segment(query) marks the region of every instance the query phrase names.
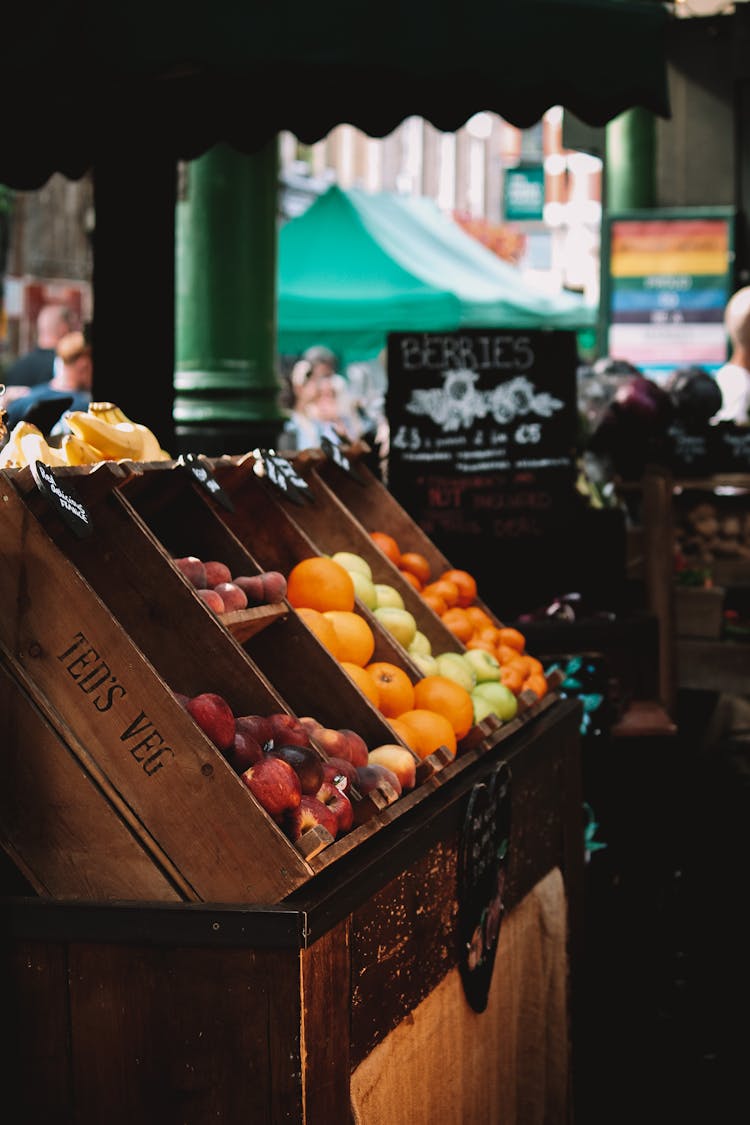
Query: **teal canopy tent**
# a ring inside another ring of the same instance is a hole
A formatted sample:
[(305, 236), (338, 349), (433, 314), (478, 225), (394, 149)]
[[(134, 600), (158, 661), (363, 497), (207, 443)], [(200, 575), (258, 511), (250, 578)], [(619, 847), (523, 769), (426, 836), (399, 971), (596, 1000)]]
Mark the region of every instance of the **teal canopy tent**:
[(311, 344), (326, 344), (346, 363), (371, 358), (383, 349), (389, 331), (446, 331), (466, 327), (545, 328), (582, 328), (595, 324), (595, 309), (571, 294), (551, 295), (526, 283), (518, 269), (504, 261), (466, 233), (429, 198), (341, 189), (334, 185), (303, 214), (282, 227), (279, 239), (278, 292), (278, 350), (283, 354), (298, 354)]

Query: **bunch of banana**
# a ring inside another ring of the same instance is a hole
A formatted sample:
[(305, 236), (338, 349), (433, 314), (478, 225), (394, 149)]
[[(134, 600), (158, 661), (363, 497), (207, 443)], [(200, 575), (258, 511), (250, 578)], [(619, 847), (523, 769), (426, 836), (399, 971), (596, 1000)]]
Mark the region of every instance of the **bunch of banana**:
[[(65, 421), (80, 444), (70, 447), (70, 455), (63, 443), (63, 452), (70, 456), (86, 456), (86, 448), (95, 450), (95, 460), (126, 460), (145, 462), (169, 459), (169, 455), (161, 449), (159, 441), (150, 429), (142, 424), (133, 422), (113, 403), (91, 403), (86, 411), (70, 411), (65, 414)], [(88, 462), (80, 460), (66, 462), (79, 464)]]

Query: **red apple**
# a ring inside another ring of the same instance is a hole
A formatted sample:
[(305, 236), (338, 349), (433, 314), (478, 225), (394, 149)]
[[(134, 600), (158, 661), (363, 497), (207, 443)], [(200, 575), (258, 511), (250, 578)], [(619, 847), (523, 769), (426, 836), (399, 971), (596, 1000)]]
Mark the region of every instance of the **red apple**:
[(215, 587), (221, 583), (232, 581), (232, 575), (228, 566), (222, 562), (211, 560), (204, 563), (206, 574), (206, 582), (209, 587)]
[(223, 582), (214, 587), (214, 592), (220, 596), (225, 606), (225, 611), (230, 612), (247, 608), (248, 602), (246, 595), (237, 585), (232, 582)]
[(200, 589), (205, 588), (207, 584), (205, 565), (200, 558), (193, 556), (188, 556), (173, 559), (175, 564), (185, 577), (195, 588)]
[(292, 841), (296, 843), (306, 831), (318, 825), (324, 827), (334, 839), (338, 831), (338, 818), (332, 809), (313, 795), (302, 795), (298, 806), (285, 814), (284, 821), (285, 830)]
[(254, 714), (250, 714), (237, 717), (236, 722), (237, 728), (242, 730), (257, 740), (259, 744), (263, 747), (272, 740), (272, 733), (271, 728), (266, 717)]
[(220, 595), (213, 589), (208, 588), (206, 589), (198, 589), (196, 592), (198, 595), (214, 613), (220, 614), (225, 612), (225, 607), (224, 602)]
[(311, 746), (308, 732), (297, 718), (285, 712), (276, 712), (266, 717), (269, 725), (270, 737), (276, 745), (288, 745)]
[(368, 758), (368, 764), (372, 765), (377, 764), (384, 766), (396, 775), (403, 790), (413, 789), (416, 783), (416, 769), (417, 763), (413, 753), (404, 746), (399, 744), (384, 744), (370, 751)]
[(402, 790), (401, 784), (395, 773), (381, 764), (375, 763), (357, 767), (357, 787), (363, 795), (365, 795), (386, 781), (400, 797)]
[(238, 719), (234, 739), (233, 746), (228, 755), (229, 761), (237, 773), (242, 773), (257, 762), (263, 757), (263, 750), (262, 745), (254, 735), (241, 724)]
[(318, 800), (322, 801), (336, 816), (337, 824), (337, 831), (334, 836), (343, 834), (349, 831), (352, 826), (354, 818), (354, 811), (350, 798), (330, 781), (323, 781), (316, 795)]
[(235, 731), (235, 718), (229, 704), (219, 694), (207, 692), (190, 698), (186, 706), (186, 710), (221, 752), (226, 753), (233, 746)]
[(324, 779), (323, 772), (323, 761), (317, 752), (311, 747), (292, 745), (274, 746), (268, 753), (284, 759), (295, 771), (299, 776), (303, 794), (316, 795)]
[(237, 576), (232, 579), (233, 584), (240, 588), (246, 596), (248, 605), (253, 606), (257, 606), (265, 604), (265, 593), (264, 589), (263, 576), (259, 574), (260, 575), (250, 576), (243, 575)]
[(340, 758), (352, 762), (355, 766), (366, 765), (368, 760), (368, 748), (363, 739), (355, 732), (346, 728), (342, 729), (320, 727), (311, 733), (315, 742), (325, 751), (326, 755)]
[(261, 760), (242, 773), (241, 778), (265, 810), (274, 818), (280, 818), (299, 807), (302, 797), (300, 780), (292, 767), (281, 758), (264, 755)]
[(323, 763), (323, 774), (324, 780), (333, 782), (344, 794), (349, 795), (352, 785), (356, 786), (357, 780), (356, 768), (351, 762), (335, 757), (329, 757)]

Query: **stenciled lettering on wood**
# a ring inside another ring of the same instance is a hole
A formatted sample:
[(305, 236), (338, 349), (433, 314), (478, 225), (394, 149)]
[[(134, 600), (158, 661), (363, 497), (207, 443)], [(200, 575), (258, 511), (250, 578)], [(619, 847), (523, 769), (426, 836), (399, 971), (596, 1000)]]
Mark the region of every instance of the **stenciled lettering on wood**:
[[(56, 657), (64, 666), (68, 675), (90, 700), (92, 706), (101, 714), (109, 711), (117, 699), (123, 699), (129, 694), (125, 687), (81, 631), (73, 635), (71, 644)], [(174, 750), (166, 744), (164, 738), (144, 711), (140, 710), (124, 728), (120, 734), (120, 741), (128, 745), (129, 754), (140, 764), (145, 774), (150, 776), (159, 771), (166, 762), (175, 757)]]

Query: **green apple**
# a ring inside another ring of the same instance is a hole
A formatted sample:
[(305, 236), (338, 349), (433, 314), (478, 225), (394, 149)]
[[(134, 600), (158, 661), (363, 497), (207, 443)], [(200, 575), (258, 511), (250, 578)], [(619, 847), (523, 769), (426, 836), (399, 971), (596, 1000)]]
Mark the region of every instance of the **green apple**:
[(368, 609), (374, 610), (377, 604), (377, 597), (374, 584), (365, 574), (359, 571), (349, 571), (353, 583), (356, 596), (366, 605)]
[(418, 629), (415, 635), (414, 639), (409, 647), (409, 651), (410, 655), (432, 655), (432, 648), (431, 643), (425, 634)]
[(419, 668), (424, 676), (438, 674), (438, 667), (436, 659), (431, 655), (410, 654), (413, 663)]
[(377, 599), (377, 607), (393, 607), (401, 609), (405, 608), (403, 599), (399, 591), (391, 585), (379, 583), (375, 583), (375, 588)]
[(417, 624), (413, 615), (405, 609), (394, 606), (378, 606), (373, 611), (375, 617), (380, 623), (407, 651), (417, 632)]
[(373, 578), (371, 568), (368, 562), (360, 556), (352, 552), (344, 551), (338, 551), (331, 556), (333, 560), (341, 565), (348, 571), (362, 574), (372, 582)]
[(458, 683), (470, 693), (476, 684), (476, 676), (473, 668), (466, 660), (463, 654), (449, 651), (436, 656), (439, 674)]
[(492, 681), (498, 682), (500, 678), (500, 664), (494, 655), (481, 649), (470, 649), (464, 655), (464, 659), (472, 665), (476, 676), (477, 683)]
[(488, 700), (472, 692), (471, 694), (473, 706), (474, 718), (474, 723), (477, 724), (481, 722), (490, 715), (495, 715), (493, 704)]
[(518, 707), (517, 699), (513, 692), (502, 683), (489, 681), (485, 681), (476, 685), (472, 694), (475, 698), (479, 697), (485, 699), (491, 704), (495, 714), (501, 719), (506, 721), (515, 717)]

